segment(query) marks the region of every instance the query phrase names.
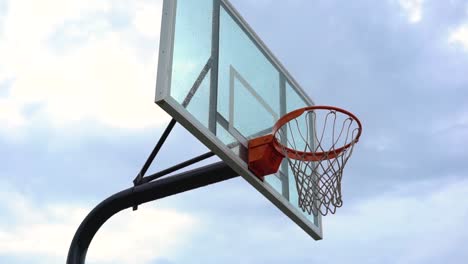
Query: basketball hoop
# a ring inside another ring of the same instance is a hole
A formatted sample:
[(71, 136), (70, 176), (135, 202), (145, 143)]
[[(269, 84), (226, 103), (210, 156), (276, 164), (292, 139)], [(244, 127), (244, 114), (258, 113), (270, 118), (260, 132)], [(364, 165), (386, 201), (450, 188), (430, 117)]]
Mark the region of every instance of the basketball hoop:
[(316, 215), (321, 214), (325, 216), (329, 213), (335, 214), (337, 208), (342, 206), (341, 182), (343, 170), (353, 151), (354, 146), (358, 141), (362, 131), (362, 126), (358, 118), (348, 111), (333, 106), (311, 106), (292, 111), (279, 119), (273, 128), (272, 134), (254, 139), (249, 142), (249, 169), (262, 180), (265, 175), (276, 173), (284, 157), (288, 162), (290, 173), (294, 174), (298, 196), (298, 206), (305, 212)]

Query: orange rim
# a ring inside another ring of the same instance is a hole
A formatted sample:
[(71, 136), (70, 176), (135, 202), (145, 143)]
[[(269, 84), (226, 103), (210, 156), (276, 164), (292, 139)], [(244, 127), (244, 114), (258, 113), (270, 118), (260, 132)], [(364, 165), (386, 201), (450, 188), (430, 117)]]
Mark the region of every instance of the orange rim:
[[(327, 159), (332, 159), (336, 157), (341, 153), (352, 145), (358, 142), (362, 131), (362, 126), (360, 121), (355, 115), (348, 111), (337, 107), (331, 106), (311, 106), (298, 109), (288, 113), (280, 118), (274, 125), (272, 133), (274, 137), (273, 144), (275, 148), (278, 152), (283, 153), (284, 149), (285, 149), (289, 158), (299, 160), (317, 161)], [(292, 149), (285, 146), (278, 142), (276, 138), (276, 134), (281, 127), (286, 124), (290, 121), (298, 117), (307, 111), (312, 111), (314, 110), (333, 110), (347, 115), (358, 124), (359, 130), (357, 134), (353, 140), (349, 143), (337, 149), (333, 150), (329, 152), (304, 152), (297, 150)]]

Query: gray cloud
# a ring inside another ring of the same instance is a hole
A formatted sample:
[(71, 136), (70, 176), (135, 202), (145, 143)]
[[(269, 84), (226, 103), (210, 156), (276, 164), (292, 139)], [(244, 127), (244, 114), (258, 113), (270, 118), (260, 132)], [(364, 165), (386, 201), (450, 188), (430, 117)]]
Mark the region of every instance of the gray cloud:
[[(422, 20), (415, 24), (410, 24), (395, 1), (266, 1), (257, 7), (246, 1), (232, 1), (253, 27), (317, 103), (337, 105), (355, 112), (364, 123), (363, 136), (345, 170), (344, 183), (345, 205), (336, 215), (324, 219), (324, 241), (314, 242), (264, 198), (240, 178), (155, 202), (156, 206), (169, 207), (189, 213), (204, 220), (201, 228), (196, 230), (191, 244), (185, 246), (173, 263), (249, 263), (344, 263), (423, 263), (460, 262), (468, 257), (461, 246), (468, 237), (463, 224), (467, 222), (468, 209), (463, 202), (468, 191), (467, 175), (468, 95), (468, 55), (452, 47), (447, 41), (450, 30), (467, 20), (466, 1), (425, 1)], [(87, 130), (83, 124), (68, 137), (52, 134), (46, 124), (32, 138), (22, 143), (5, 141), (0, 137), (1, 175), (17, 186), (21, 186), (40, 201), (86, 199), (98, 200), (119, 190), (128, 187), (154, 145), (163, 128), (131, 133), (95, 129)], [(205, 148), (181, 128), (177, 128), (171, 135), (152, 169), (157, 170), (204, 152)], [(161, 258), (156, 263), (170, 262)]]
[(454, 155), (454, 149), (459, 148), (447, 142), (465, 143), (466, 127), (455, 127), (449, 131), (433, 132), (432, 127), (443, 120), (447, 121), (466, 109), (465, 105), (468, 100), (468, 76), (466, 72), (468, 65), (468, 55), (455, 50), (448, 44), (449, 30), (466, 20), (466, 1), (439, 2), (435, 1), (424, 2), (422, 20), (415, 24), (408, 23), (396, 2), (386, 1), (373, 2), (365, 1), (340, 2), (320, 1), (303, 1), (299, 4), (272, 3), (269, 9), (247, 10), (242, 1), (238, 1), (241, 10), (260, 35), (284, 63), (317, 103), (337, 105), (355, 112), (364, 124), (363, 136), (345, 172), (345, 180), (348, 197), (358, 197), (382, 192), (395, 184), (403, 184), (428, 178), (435, 178), (456, 173), (466, 175), (467, 169), (463, 162), (467, 157), (466, 150)]
[[(198, 209), (208, 204), (218, 203), (219, 194), (236, 187), (230, 183), (196, 191), (173, 199), (192, 203), (190, 213), (200, 217), (205, 224), (192, 241), (191, 245), (181, 250), (175, 263), (253, 263), (344, 263), (440, 263), (441, 259), (455, 263), (467, 257), (466, 252), (459, 249), (459, 243), (468, 238), (468, 234), (463, 227), (467, 219), (468, 207), (462, 202), (468, 190), (468, 181), (455, 178), (423, 181), (403, 186), (367, 199), (361, 200), (340, 210), (336, 216), (329, 216), (324, 219), (325, 227), (325, 239), (321, 241), (313, 241), (272, 206), (268, 209), (254, 213), (247, 209), (260, 204), (255, 193), (243, 192), (231, 203), (224, 203), (224, 207), (232, 209), (230, 213), (217, 210), (209, 212)], [(212, 197), (211, 201), (190, 202), (190, 197), (204, 197)]]

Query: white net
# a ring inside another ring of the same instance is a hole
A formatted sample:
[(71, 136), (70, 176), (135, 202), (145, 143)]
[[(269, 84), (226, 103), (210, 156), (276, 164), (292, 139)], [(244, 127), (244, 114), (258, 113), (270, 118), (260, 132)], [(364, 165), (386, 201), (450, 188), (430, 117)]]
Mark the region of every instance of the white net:
[(314, 109), (307, 111), (286, 123), (275, 132), (275, 138), (279, 144), (283, 154), (288, 161), (289, 166), (295, 178), (298, 195), (298, 206), (305, 212), (316, 215), (320, 214), (325, 215), (336, 212), (336, 208), (341, 207), (343, 203), (341, 189), (341, 183), (343, 170), (353, 150), (354, 145), (358, 140), (360, 125), (353, 117), (339, 111), (327, 109)]

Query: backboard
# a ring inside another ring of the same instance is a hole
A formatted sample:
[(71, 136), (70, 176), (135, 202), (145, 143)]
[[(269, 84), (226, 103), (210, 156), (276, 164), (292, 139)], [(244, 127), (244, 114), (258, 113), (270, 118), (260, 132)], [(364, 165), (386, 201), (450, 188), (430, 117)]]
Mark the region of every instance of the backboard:
[(259, 180), (247, 167), (247, 144), (249, 139), (270, 133), (273, 125), (284, 114), (298, 108), (313, 105), (311, 100), (240, 15), (227, 0), (164, 0), (160, 44), (156, 96), (156, 103), (172, 116), (187, 129), (312, 237), (317, 240), (322, 238), (321, 217), (303, 212), (298, 206), (298, 196), (295, 180), (285, 161), (276, 174), (265, 177), (264, 181)]

